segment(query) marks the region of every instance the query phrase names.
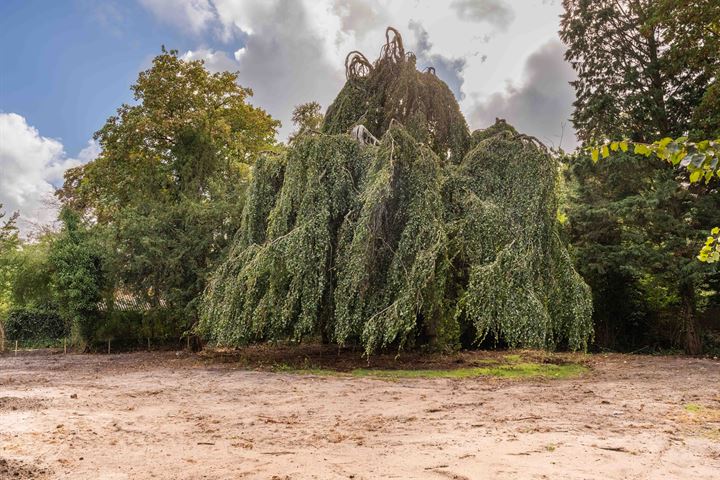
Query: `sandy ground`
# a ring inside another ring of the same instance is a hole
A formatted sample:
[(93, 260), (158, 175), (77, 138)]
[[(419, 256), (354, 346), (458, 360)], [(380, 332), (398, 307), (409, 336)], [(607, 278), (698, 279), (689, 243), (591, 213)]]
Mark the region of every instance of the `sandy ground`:
[(0, 355), (0, 478), (119, 479), (306, 479), (383, 479), (387, 478), (488, 479), (720, 479), (720, 361), (707, 359), (611, 355), (590, 357), (591, 373), (571, 380), (443, 379), (406, 379), (393, 381), (343, 376), (319, 376), (246, 370), (241, 363), (222, 363), (193, 355), (168, 352), (109, 355)]

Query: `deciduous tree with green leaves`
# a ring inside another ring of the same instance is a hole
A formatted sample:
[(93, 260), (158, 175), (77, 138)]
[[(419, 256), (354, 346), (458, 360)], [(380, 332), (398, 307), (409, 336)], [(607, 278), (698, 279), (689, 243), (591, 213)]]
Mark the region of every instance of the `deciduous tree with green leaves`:
[(59, 292), (57, 299), (60, 313), (63, 319), (70, 325), (77, 344), (82, 345), (93, 341), (99, 317), (98, 306), (103, 294), (108, 288), (108, 280), (104, 267), (103, 257), (107, 252), (102, 249), (97, 238), (93, 233), (92, 225), (82, 219), (78, 212), (66, 207), (61, 210), (60, 217), (62, 228), (52, 245), (49, 256), (53, 277), (53, 283)]
[(18, 232), (16, 224), (17, 217), (17, 213), (11, 214), (5, 221), (6, 214), (3, 210), (3, 205), (0, 203), (0, 341), (4, 338), (2, 334), (2, 318), (9, 308), (12, 288), (12, 275), (14, 268), (14, 253), (19, 243)]
[(306, 132), (319, 131), (322, 127), (324, 116), (321, 109), (321, 105), (315, 101), (301, 104), (293, 109), (292, 120), (296, 127), (296, 129), (294, 133), (290, 135), (289, 141), (291, 142), (296, 138)]
[(258, 151), (275, 148), (275, 133), (279, 124), (261, 109), (247, 103), (252, 91), (237, 84), (237, 73), (209, 73), (201, 61), (184, 61), (175, 51), (163, 49), (149, 69), (141, 73), (132, 89), (136, 103), (123, 105), (94, 136), (101, 148), (100, 156), (90, 163), (67, 172), (64, 186), (57, 192), (64, 205), (94, 220), (94, 228), (101, 229), (112, 253), (107, 263), (118, 287), (133, 293), (154, 305), (164, 304), (172, 308), (180, 322), (190, 325), (195, 319), (193, 299), (203, 290), (206, 273), (222, 254), (239, 225), (245, 188)]

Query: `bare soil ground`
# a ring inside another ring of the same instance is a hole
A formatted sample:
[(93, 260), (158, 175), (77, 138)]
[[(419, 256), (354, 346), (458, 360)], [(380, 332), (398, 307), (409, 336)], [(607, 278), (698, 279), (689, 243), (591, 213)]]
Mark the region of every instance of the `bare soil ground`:
[[(591, 372), (573, 379), (504, 379), (488, 377), (457, 379), (381, 379), (274, 372), (272, 366), (334, 368), (343, 371), (367, 364), (356, 353), (315, 350), (251, 349), (232, 354), (140, 353), (108, 355), (0, 355), (0, 479), (236, 479), (335, 479), (435, 478), (440, 479), (720, 479), (720, 361), (694, 358), (609, 355), (577, 356), (522, 353), (543, 362), (584, 361)], [(445, 356), (374, 357), (372, 367), (435, 368), (481, 364), (508, 353), (479, 352)]]

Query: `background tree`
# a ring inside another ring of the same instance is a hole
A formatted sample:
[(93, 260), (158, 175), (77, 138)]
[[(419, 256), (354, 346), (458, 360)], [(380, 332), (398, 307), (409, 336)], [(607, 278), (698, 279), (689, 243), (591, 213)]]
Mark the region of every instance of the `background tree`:
[[(708, 139), (720, 137), (720, 3), (713, 0), (697, 0), (688, 2), (684, 0), (660, 0), (656, 2), (656, 12), (650, 24), (663, 29), (667, 44), (674, 46), (667, 51), (668, 74), (678, 84), (693, 106), (689, 125), (690, 129), (689, 134), (692, 139)], [(696, 97), (702, 91), (702, 97)]]
[(239, 225), (244, 191), (257, 152), (273, 147), (278, 123), (262, 110), (246, 103), (252, 91), (237, 85), (237, 74), (226, 72), (210, 74), (200, 61), (182, 61), (175, 52), (163, 49), (149, 69), (141, 73), (132, 88), (136, 104), (123, 104), (94, 136), (103, 150), (98, 158), (84, 166), (68, 171), (63, 188), (57, 193), (64, 205), (94, 220), (94, 229), (101, 230), (110, 254), (106, 266), (117, 288), (129, 292), (155, 306), (167, 305), (181, 324), (192, 324), (195, 318), (193, 300), (203, 290), (205, 275), (224, 250)]
[(628, 138), (638, 141), (650, 141), (667, 136), (678, 137), (691, 130), (704, 138), (709, 138), (718, 125), (700, 126), (695, 112), (701, 104), (705, 106), (713, 103), (713, 91), (717, 89), (717, 74), (720, 63), (717, 30), (720, 9), (713, 0), (690, 2), (675, 0), (564, 0), (565, 13), (561, 20), (561, 37), (568, 47), (566, 58), (577, 72), (578, 79), (572, 83), (576, 92), (575, 110), (572, 119), (581, 140), (588, 142), (606, 138)]
[(293, 111), (292, 118), (293, 123), (296, 127), (296, 130), (290, 135), (289, 140), (291, 142), (306, 131), (318, 131), (321, 129), (324, 118), (321, 108), (321, 105), (317, 101), (313, 101), (296, 106)]
[[(596, 166), (583, 154), (569, 168), (572, 190), (568, 212), (571, 238), (575, 248), (578, 268), (593, 288), (598, 341), (603, 346), (632, 348), (652, 342), (672, 347), (674, 340), (690, 352), (697, 353), (701, 345), (699, 321), (702, 311), (718, 300), (718, 291), (710, 286), (716, 274), (709, 266), (696, 262), (697, 248), (720, 218), (720, 201), (717, 195), (717, 179), (690, 187), (682, 180), (688, 173), (662, 161), (622, 151)], [(574, 84), (577, 96), (572, 120), (580, 137), (588, 146), (614, 138), (646, 143), (667, 136), (711, 133), (713, 126), (696, 120), (716, 82), (718, 65), (717, 53), (704, 48), (716, 41), (705, 33), (702, 24), (717, 25), (717, 8), (705, 1), (707, 15), (686, 28), (678, 18), (695, 18), (697, 7), (683, 2), (566, 0), (560, 35), (569, 47), (566, 56), (579, 75)]]
[(57, 299), (60, 315), (71, 328), (76, 341), (80, 345), (89, 343), (93, 341), (99, 318), (98, 309), (104, 291), (108, 290), (108, 281), (103, 269), (103, 252), (94, 237), (92, 227), (86, 224), (78, 213), (68, 208), (63, 208), (60, 214), (60, 219), (63, 225), (51, 248), (49, 259), (53, 273), (53, 283), (59, 293)]
[[(5, 220), (6, 215), (2, 208), (2, 204), (0, 204), (0, 341), (4, 341), (5, 338), (2, 320), (10, 306), (10, 299), (12, 287), (13, 258), (13, 254), (17, 247), (19, 241), (17, 229), (16, 225), (17, 213), (13, 214)], [(4, 347), (0, 344), (0, 351)]]

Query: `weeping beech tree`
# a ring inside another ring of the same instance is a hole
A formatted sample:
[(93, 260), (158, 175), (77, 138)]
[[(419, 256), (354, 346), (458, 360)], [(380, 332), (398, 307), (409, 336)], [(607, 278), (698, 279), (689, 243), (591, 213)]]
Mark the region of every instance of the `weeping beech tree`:
[(399, 32), (389, 27), (379, 59), (372, 63), (357, 51), (346, 57), (347, 83), (327, 111), (321, 132), (303, 131), (282, 154), (267, 154), (256, 163), (241, 226), (227, 259), (213, 275), (203, 296), (199, 332), (222, 345), (240, 345), (255, 341), (320, 337), (327, 342), (362, 345), (368, 354), (381, 349), (427, 345), (438, 349), (477, 345), (487, 339), (512, 346), (585, 349), (592, 335), (590, 290), (574, 269), (557, 230), (556, 162), (537, 139), (519, 134), (501, 119), (490, 128), (470, 133), (451, 90), (430, 70), (418, 72), (414, 55), (405, 52)]

